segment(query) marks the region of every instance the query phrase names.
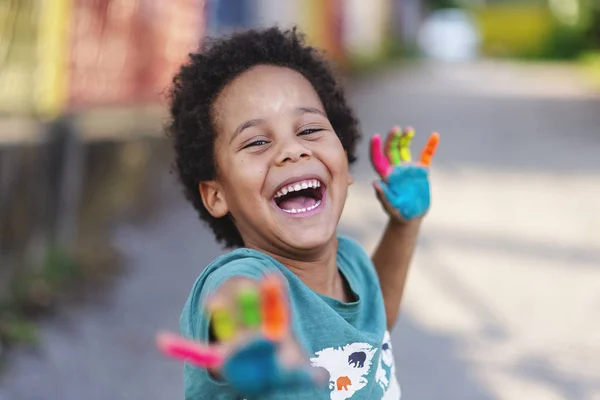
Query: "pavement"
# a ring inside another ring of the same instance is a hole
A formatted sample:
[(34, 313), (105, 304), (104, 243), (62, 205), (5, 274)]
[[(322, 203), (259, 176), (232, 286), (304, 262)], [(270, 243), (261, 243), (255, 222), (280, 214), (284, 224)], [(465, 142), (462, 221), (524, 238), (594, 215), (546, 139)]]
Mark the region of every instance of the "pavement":
[[(451, 65), (401, 65), (353, 80), (349, 85), (349, 96), (359, 115), (364, 133), (384, 132), (394, 124), (412, 124), (417, 130), (414, 151), (422, 147), (430, 130), (441, 133), (441, 143), (431, 172), (433, 207), (425, 222), (409, 278), (400, 320), (392, 334), (398, 376), (405, 400), (456, 399), (600, 400), (600, 144), (600, 98), (565, 67), (485, 63)], [(15, 351), (0, 386), (0, 400), (182, 399), (182, 370), (179, 364), (163, 359), (153, 348), (153, 334), (160, 329), (176, 329), (181, 308), (198, 273), (221, 251), (165, 173), (165, 179), (156, 179), (168, 199), (161, 212), (141, 225), (123, 225), (115, 233), (115, 242), (125, 256), (126, 271), (109, 293), (96, 300), (72, 306), (53, 318), (42, 321), (43, 342), (39, 349)], [(355, 176), (339, 230), (358, 239), (369, 250), (374, 249), (386, 219), (369, 184), (376, 177), (368, 164), (367, 137), (359, 148), (361, 159), (352, 169)]]

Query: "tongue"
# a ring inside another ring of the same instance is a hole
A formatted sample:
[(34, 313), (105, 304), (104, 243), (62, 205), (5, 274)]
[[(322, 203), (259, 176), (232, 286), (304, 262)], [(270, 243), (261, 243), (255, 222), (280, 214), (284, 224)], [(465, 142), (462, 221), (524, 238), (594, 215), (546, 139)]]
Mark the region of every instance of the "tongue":
[(283, 200), (279, 205), (279, 207), (285, 210), (289, 210), (294, 209), (298, 210), (310, 207), (316, 204), (316, 200), (309, 196), (294, 196)]

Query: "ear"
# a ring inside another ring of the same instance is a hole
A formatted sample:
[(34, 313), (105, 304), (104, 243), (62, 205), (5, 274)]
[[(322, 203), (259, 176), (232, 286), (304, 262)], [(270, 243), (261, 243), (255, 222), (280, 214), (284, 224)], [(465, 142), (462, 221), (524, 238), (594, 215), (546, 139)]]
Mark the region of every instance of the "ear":
[(199, 191), (204, 205), (212, 216), (216, 218), (220, 218), (226, 215), (229, 211), (222, 189), (218, 182), (214, 181), (204, 181), (199, 183)]

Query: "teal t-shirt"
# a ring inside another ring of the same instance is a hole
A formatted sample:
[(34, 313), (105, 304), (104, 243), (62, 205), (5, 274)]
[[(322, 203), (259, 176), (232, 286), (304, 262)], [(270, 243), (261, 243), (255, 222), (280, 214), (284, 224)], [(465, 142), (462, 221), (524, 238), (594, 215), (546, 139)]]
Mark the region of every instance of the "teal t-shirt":
[[(328, 399), (400, 399), (400, 387), (396, 378), (390, 336), (387, 331), (384, 304), (377, 274), (370, 259), (361, 246), (354, 240), (340, 236), (338, 240), (337, 264), (340, 272), (346, 279), (354, 295), (355, 302), (345, 303), (319, 294), (313, 291), (283, 265), (271, 257), (258, 251), (245, 248), (237, 249), (214, 260), (202, 273), (195, 283), (181, 315), (180, 324), (182, 336), (207, 343), (209, 335), (209, 320), (201, 305), (205, 297), (230, 278), (240, 276), (259, 279), (269, 270), (278, 269), (288, 281), (293, 331), (300, 344), (308, 354), (312, 365), (325, 368), (329, 373), (329, 386), (299, 391), (274, 393), (263, 398), (281, 400), (288, 399), (309, 400)], [(215, 381), (205, 370), (186, 364), (184, 375), (186, 400), (215, 399), (241, 399), (226, 383)]]

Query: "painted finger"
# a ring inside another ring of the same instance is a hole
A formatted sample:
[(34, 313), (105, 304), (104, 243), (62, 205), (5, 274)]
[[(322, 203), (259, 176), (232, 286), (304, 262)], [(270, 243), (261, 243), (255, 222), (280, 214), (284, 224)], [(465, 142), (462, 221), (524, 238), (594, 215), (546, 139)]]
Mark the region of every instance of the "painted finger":
[(437, 149), (439, 142), (439, 134), (435, 131), (430, 137), (421, 155), (420, 160), (420, 164), (426, 167), (429, 167)]
[(223, 358), (221, 354), (214, 349), (185, 339), (177, 335), (169, 333), (159, 333), (156, 338), (156, 344), (158, 349), (166, 356), (177, 360), (189, 362), (200, 368), (215, 368), (220, 366), (223, 362)]
[(263, 335), (268, 339), (272, 341), (279, 341), (283, 339), (288, 332), (289, 326), (289, 312), (286, 301), (284, 284), (280, 278), (273, 276), (269, 276), (262, 281), (260, 285), (261, 297), (262, 325)]
[(402, 136), (402, 130), (398, 128), (398, 129), (391, 131), (389, 135), (392, 137), (390, 147), (387, 153), (388, 157), (388, 161), (393, 165), (399, 165), (401, 161), (400, 150), (400, 140)]
[(256, 328), (260, 327), (261, 321), (260, 295), (258, 289), (253, 286), (249, 285), (240, 289), (237, 296), (242, 322), (249, 328)]
[(408, 162), (412, 161), (412, 157), (410, 149), (411, 143), (415, 133), (413, 127), (407, 127), (401, 136), (399, 146), (400, 158), (402, 162)]
[(381, 178), (381, 179), (385, 179), (388, 173), (390, 166), (387, 159), (382, 150), (381, 142), (381, 138), (379, 134), (375, 134), (371, 139), (371, 144), (370, 151), (371, 161), (373, 166)]
[(394, 133), (398, 131), (402, 131), (400, 127), (396, 125), (389, 130), (387, 135), (384, 147), (384, 153), (388, 158), (388, 162), (392, 163), (389, 157), (390, 151), (392, 150), (394, 143), (393, 145), (394, 137)]
[(236, 320), (232, 312), (225, 306), (219, 303), (214, 303), (209, 306), (209, 310), (211, 317), (211, 326), (216, 337), (219, 341), (224, 342), (231, 340), (236, 336)]

